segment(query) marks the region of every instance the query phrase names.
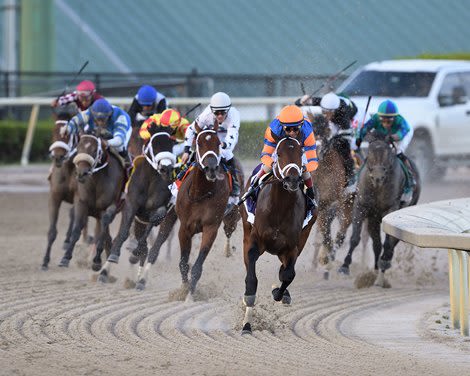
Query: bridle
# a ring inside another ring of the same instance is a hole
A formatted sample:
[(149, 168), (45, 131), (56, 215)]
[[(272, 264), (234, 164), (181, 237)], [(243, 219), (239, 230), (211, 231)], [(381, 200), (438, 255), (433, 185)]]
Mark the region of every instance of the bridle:
[(96, 172), (101, 170), (108, 165), (108, 161), (100, 165), (98, 164), (102, 162), (103, 153), (104, 155), (103, 150), (100, 139), (93, 135), (85, 134), (80, 137), (81, 141), (85, 138), (89, 138), (95, 141), (97, 145), (96, 153), (94, 157), (87, 153), (78, 153), (74, 158), (72, 163), (77, 164), (82, 161), (88, 162), (92, 166), (88, 174), (91, 175)]
[(219, 165), (221, 160), (221, 155), (212, 150), (207, 151), (201, 156), (199, 148), (199, 137), (205, 133), (208, 134), (212, 134), (216, 136), (217, 138), (217, 133), (216, 131), (211, 129), (207, 129), (202, 131), (198, 133), (196, 140), (196, 151), (197, 161), (200, 166), (204, 169), (206, 167), (203, 163), (204, 159), (210, 155), (212, 155), (215, 157), (217, 161), (217, 165)]
[(163, 166), (169, 166), (174, 167), (176, 163), (176, 156), (172, 152), (166, 151), (159, 152), (155, 154), (154, 151), (152, 142), (154, 138), (161, 136), (165, 136), (170, 138), (170, 135), (166, 132), (158, 132), (153, 134), (147, 144), (142, 147), (142, 151), (147, 161), (153, 169), (160, 173)]
[[(273, 168), (273, 173), (275, 177), (279, 180), (283, 180), (287, 178), (287, 174), (291, 169), (295, 169), (300, 177), (302, 175), (302, 171), (301, 166), (300, 166), (295, 163), (289, 163), (284, 166), (281, 166), (279, 159), (275, 162), (275, 166)], [(283, 142), (287, 140), (293, 140), (300, 146), (301, 146), (300, 142), (296, 139), (291, 137), (285, 137), (279, 141), (276, 147), (275, 151), (276, 155), (279, 147), (282, 143)]]
[[(54, 149), (59, 148), (63, 149), (67, 152), (63, 155), (62, 161), (66, 161), (72, 157), (77, 152), (76, 147), (78, 137), (74, 133), (68, 138), (68, 142), (61, 141), (59, 140), (52, 143), (49, 148), (50, 153), (51, 157), (54, 157)], [(65, 120), (57, 120), (56, 125), (66, 126), (68, 122)]]

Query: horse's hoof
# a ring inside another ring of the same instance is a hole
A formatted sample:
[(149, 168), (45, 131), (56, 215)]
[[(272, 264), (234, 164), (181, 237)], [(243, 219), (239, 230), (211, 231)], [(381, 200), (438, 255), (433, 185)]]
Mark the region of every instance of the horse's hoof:
[(386, 260), (380, 259), (378, 263), (378, 266), (380, 270), (384, 271), (390, 268), (391, 268), (391, 262), (390, 260)]
[(291, 298), (290, 293), (286, 290), (283, 295), (281, 301), (282, 303), (286, 305), (290, 305), (291, 303)]
[(243, 300), (244, 305), (248, 307), (253, 307), (255, 303), (256, 297), (256, 295), (244, 295)]
[(342, 265), (344, 266), (342, 266), (337, 270), (338, 274), (349, 276), (350, 275), (350, 271), (348, 266)]
[(108, 276), (106, 271), (102, 271), (99, 275), (98, 278), (98, 282), (103, 283), (107, 283), (108, 281)]
[(41, 270), (44, 271), (48, 271), (48, 265), (43, 264), (41, 267)]
[(246, 323), (243, 327), (241, 334), (243, 335), (250, 334), (250, 335), (252, 334), (252, 330), (251, 325), (250, 323)]
[(69, 260), (64, 257), (65, 258), (62, 258), (58, 265), (60, 267), (68, 267), (69, 265), (70, 260)]
[(280, 288), (277, 287), (272, 290), (273, 299), (276, 301), (281, 301), (282, 297), (282, 296), (279, 292)]
[(329, 271), (324, 271), (323, 274), (323, 279), (325, 280), (329, 280)]
[(97, 272), (101, 270), (102, 264), (100, 263), (93, 263), (91, 268), (92, 268), (93, 271)]
[(140, 279), (137, 283), (135, 288), (139, 291), (143, 291), (145, 288), (146, 283), (145, 279)]
[(140, 260), (139, 257), (138, 257), (133, 254), (132, 253), (129, 257), (129, 262), (134, 265), (135, 263), (136, 265), (139, 261)]
[(119, 256), (113, 253), (108, 256), (107, 261), (113, 263), (118, 263), (119, 261)]

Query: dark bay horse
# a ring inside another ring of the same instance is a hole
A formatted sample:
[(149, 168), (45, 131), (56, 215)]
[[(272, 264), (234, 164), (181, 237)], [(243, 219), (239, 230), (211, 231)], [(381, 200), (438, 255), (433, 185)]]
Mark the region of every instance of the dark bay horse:
[(140, 290), (144, 289), (150, 267), (156, 262), (160, 247), (152, 247), (146, 267), (141, 274), (148, 253), (147, 244), (147, 238), (153, 227), (159, 225), (167, 213), (167, 207), (172, 194), (168, 187), (172, 180), (174, 166), (176, 162), (176, 157), (172, 152), (173, 143), (169, 134), (163, 130), (152, 135), (143, 152), (142, 156), (134, 160), (135, 166), (127, 188), (127, 192), (122, 212), (122, 217), (119, 231), (112, 244), (110, 254), (100, 273), (99, 281), (107, 282), (111, 267), (111, 263), (118, 263), (122, 245), (129, 236), (130, 228), (133, 221), (135, 236), (138, 241), (137, 249), (133, 251), (134, 256), (131, 260), (135, 263), (140, 260), (140, 264), (136, 287)]
[[(203, 264), (216, 238), (219, 227), (224, 220), (225, 234), (229, 237), (236, 227), (236, 223), (239, 218), (237, 211), (233, 211), (224, 218), (224, 214), (230, 193), (230, 185), (229, 176), (221, 166), (220, 143), (216, 129), (201, 130), (196, 126), (197, 135), (196, 142), (196, 156), (197, 166), (190, 171), (180, 186), (176, 202), (176, 212), (180, 222), (180, 227), (178, 235), (180, 244), (181, 254), (179, 266), (183, 284), (181, 290), (182, 294), (187, 296), (187, 300), (191, 300), (198, 281), (202, 274)], [(189, 260), (193, 235), (202, 232), (202, 239), (198, 257), (191, 269), (191, 280), (188, 279), (189, 269)]]
[(68, 267), (74, 247), (85, 224), (88, 216), (96, 217), (96, 255), (93, 260), (92, 268), (95, 272), (101, 269), (101, 255), (105, 246), (108, 251), (111, 245), (111, 237), (109, 233), (109, 226), (118, 211), (121, 203), (121, 196), (126, 176), (124, 168), (120, 160), (104, 147), (102, 139), (90, 134), (82, 134), (77, 146), (77, 153), (73, 160), (76, 170), (78, 183), (74, 198), (74, 220), (70, 243), (59, 265), (64, 267)]
[(263, 253), (267, 252), (278, 257), (281, 263), (279, 271), (280, 287), (273, 289), (272, 294), (275, 301), (281, 301), (285, 304), (290, 304), (290, 295), (287, 288), (294, 279), (295, 275), (295, 263), (303, 249), (316, 218), (316, 212), (303, 228), (303, 224), (307, 208), (306, 199), (300, 188), (302, 184), (302, 148), (300, 142), (294, 138), (286, 137), (278, 142), (276, 149), (277, 161), (273, 167), (273, 173), (276, 178), (266, 184), (258, 194), (256, 213), (253, 225), (249, 222), (245, 207), (241, 205), (244, 237), (244, 262), (246, 270), (244, 302), (246, 309), (243, 325), (243, 333), (251, 333), (251, 324), (257, 289), (256, 262)]
[[(313, 121), (317, 143), (319, 162), (318, 168), (312, 174), (317, 194), (318, 206), (318, 213), (317, 224), (322, 236), (322, 240), (318, 260), (321, 264), (326, 266), (324, 276), (327, 280), (329, 273), (330, 263), (335, 260), (335, 254), (337, 249), (343, 244), (347, 230), (351, 223), (352, 219), (352, 210), (355, 194), (355, 192), (346, 192), (347, 178), (343, 160), (339, 150), (344, 147), (344, 143), (350, 142), (339, 135), (330, 137), (330, 130), (327, 121), (321, 114), (310, 119)], [(332, 224), (335, 218), (339, 221), (340, 227), (338, 231), (334, 243), (332, 237)], [(318, 247), (315, 248), (314, 262), (317, 262)]]
[(352, 261), (352, 253), (359, 243), (362, 224), (364, 220), (368, 219), (368, 231), (371, 238), (375, 257), (374, 267), (375, 271), (380, 271), (376, 284), (385, 287), (384, 272), (391, 267), (391, 262), (395, 247), (400, 240), (389, 235), (385, 236), (382, 255), (381, 231), (380, 227), (382, 219), (385, 215), (406, 206), (416, 205), (420, 195), (419, 177), (415, 167), (413, 172), (417, 183), (411, 202), (407, 205), (400, 202), (406, 181), (406, 176), (397, 156), (395, 147), (391, 146), (390, 139), (372, 133), (368, 136), (370, 141), (366, 160), (359, 176), (356, 198), (353, 209), (353, 230), (350, 242), (350, 247), (343, 264), (337, 272), (344, 274), (349, 274), (349, 266)]
[[(47, 271), (50, 260), (51, 248), (57, 236), (57, 223), (60, 207), (63, 201), (72, 204), (77, 184), (75, 177), (75, 167), (72, 160), (76, 152), (76, 147), (78, 140), (76, 136), (70, 135), (60, 136), (60, 128), (68, 123), (68, 116), (59, 116), (55, 123), (52, 136), (52, 143), (49, 149), (52, 162), (50, 173), (48, 178), (50, 187), (48, 203), (49, 217), (50, 224), (48, 232), (48, 241), (46, 251), (43, 260), (42, 269)], [(70, 212), (70, 220), (64, 244), (65, 249), (69, 243), (73, 224), (74, 209), (72, 205)], [(83, 235), (87, 239), (87, 228), (85, 225)]]

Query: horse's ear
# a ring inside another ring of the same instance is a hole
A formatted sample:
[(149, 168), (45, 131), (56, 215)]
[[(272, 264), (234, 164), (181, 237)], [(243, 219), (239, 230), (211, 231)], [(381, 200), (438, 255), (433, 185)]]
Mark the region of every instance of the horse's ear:
[(195, 123), (195, 129), (196, 133), (200, 133), (202, 130), (199, 126), (197, 122), (195, 120), (194, 125)]

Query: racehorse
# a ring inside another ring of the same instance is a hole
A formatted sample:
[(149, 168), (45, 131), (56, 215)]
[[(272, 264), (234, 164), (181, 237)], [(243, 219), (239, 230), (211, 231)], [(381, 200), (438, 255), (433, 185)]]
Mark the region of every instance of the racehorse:
[[(326, 120), (321, 114), (312, 118), (317, 140), (319, 163), (318, 167), (312, 174), (316, 190), (318, 202), (318, 214), (317, 223), (322, 236), (322, 244), (320, 248), (320, 254), (318, 258), (321, 264), (327, 265), (324, 274), (324, 278), (327, 279), (329, 274), (328, 270), (329, 263), (334, 261), (336, 250), (343, 244), (346, 232), (352, 221), (352, 209), (354, 200), (355, 192), (345, 192), (345, 187), (347, 183), (347, 178), (343, 161), (339, 149), (344, 147), (348, 140), (338, 135), (334, 136), (330, 138), (330, 129)], [(333, 242), (331, 234), (331, 226), (336, 217), (339, 221), (340, 227), (337, 233), (335, 242)], [(318, 248), (315, 251), (314, 262), (317, 260)]]
[[(49, 149), (52, 161), (53, 161), (48, 179), (50, 187), (48, 205), (50, 226), (48, 232), (48, 241), (45, 255), (43, 259), (42, 269), (47, 271), (50, 260), (51, 247), (57, 236), (57, 223), (60, 206), (63, 201), (72, 204), (77, 182), (75, 178), (75, 169), (72, 158), (76, 152), (77, 137), (73, 135), (60, 136), (60, 128), (67, 124), (69, 116), (63, 114), (58, 116), (53, 129), (52, 140), (53, 142)], [(72, 205), (69, 216), (70, 220), (64, 244), (64, 249), (69, 244), (73, 223), (74, 209)], [(85, 226), (83, 234), (84, 238), (88, 240), (87, 231), (87, 226)]]
[(297, 259), (304, 247), (311, 229), (316, 219), (316, 211), (306, 225), (303, 224), (307, 209), (306, 199), (300, 188), (302, 184), (302, 148), (300, 143), (296, 138), (285, 137), (279, 141), (276, 148), (277, 160), (273, 167), (274, 179), (266, 183), (259, 193), (256, 206), (256, 215), (252, 225), (248, 220), (248, 214), (243, 204), (241, 209), (244, 237), (244, 262), (246, 270), (244, 302), (246, 309), (243, 325), (243, 333), (251, 333), (252, 314), (256, 296), (258, 282), (255, 269), (257, 260), (265, 251), (278, 257), (281, 262), (281, 266), (279, 270), (279, 278), (281, 282), (281, 286), (272, 290), (272, 294), (275, 301), (281, 301), (285, 304), (290, 304), (291, 300), (289, 292), (287, 288), (295, 277), (295, 264)]
[[(230, 189), (230, 177), (222, 168), (220, 150), (221, 144), (217, 134), (217, 123), (214, 129), (201, 130), (196, 124), (196, 158), (197, 166), (188, 172), (187, 176), (182, 182), (177, 197), (175, 210), (180, 222), (180, 226), (178, 234), (181, 252), (179, 266), (183, 284), (180, 291), (191, 301), (197, 283), (201, 276), (203, 265), (216, 237), (220, 225), (224, 220), (224, 229), (228, 239), (236, 228), (236, 224), (239, 218), (238, 211), (232, 210), (224, 219), (224, 214), (229, 197)], [(189, 261), (192, 239), (195, 234), (202, 232), (202, 239), (198, 257), (191, 269), (191, 280), (188, 279), (189, 269)], [(243, 182), (243, 176), (239, 176), (240, 182)]]
[(400, 199), (406, 183), (406, 175), (397, 156), (395, 147), (391, 144), (389, 139), (371, 132), (368, 136), (370, 140), (367, 157), (359, 176), (356, 198), (353, 209), (353, 229), (348, 253), (343, 264), (339, 269), (339, 273), (348, 275), (353, 253), (360, 241), (360, 233), (363, 221), (368, 219), (368, 231), (371, 238), (375, 257), (374, 268), (376, 272), (380, 269), (376, 284), (385, 288), (384, 272), (391, 267), (391, 262), (395, 247), (400, 240), (389, 235), (385, 236), (382, 255), (382, 249), (380, 228), (382, 219), (385, 215), (406, 206), (416, 205), (420, 195), (420, 181), (417, 170), (413, 164), (413, 173), (417, 183), (410, 203), (402, 203)]
[(168, 187), (172, 180), (174, 166), (176, 162), (176, 157), (172, 152), (173, 143), (168, 132), (160, 131), (152, 135), (143, 151), (143, 155), (134, 161), (135, 165), (127, 189), (127, 193), (122, 212), (122, 218), (118, 234), (113, 241), (110, 254), (100, 273), (99, 281), (107, 282), (111, 267), (111, 263), (118, 263), (122, 245), (129, 235), (131, 225), (134, 220), (134, 230), (138, 245), (133, 254), (140, 256), (132, 258), (134, 264), (140, 259), (141, 263), (136, 287), (140, 290), (144, 289), (149, 269), (156, 261), (158, 254), (151, 253), (143, 275), (139, 276), (146, 259), (148, 251), (147, 246), (147, 238), (153, 227), (159, 225), (167, 213), (167, 206), (171, 197), (171, 193)]
[(126, 176), (124, 168), (119, 158), (104, 147), (102, 139), (90, 134), (81, 134), (77, 147), (77, 153), (73, 160), (76, 170), (78, 183), (74, 199), (74, 206), (75, 210), (73, 227), (70, 242), (59, 266), (68, 267), (73, 251), (76, 242), (88, 216), (96, 217), (96, 254), (93, 260), (92, 269), (98, 272), (101, 268), (101, 255), (104, 247), (109, 250), (111, 243), (111, 237), (109, 233), (109, 226), (119, 209), (121, 202), (121, 195)]

